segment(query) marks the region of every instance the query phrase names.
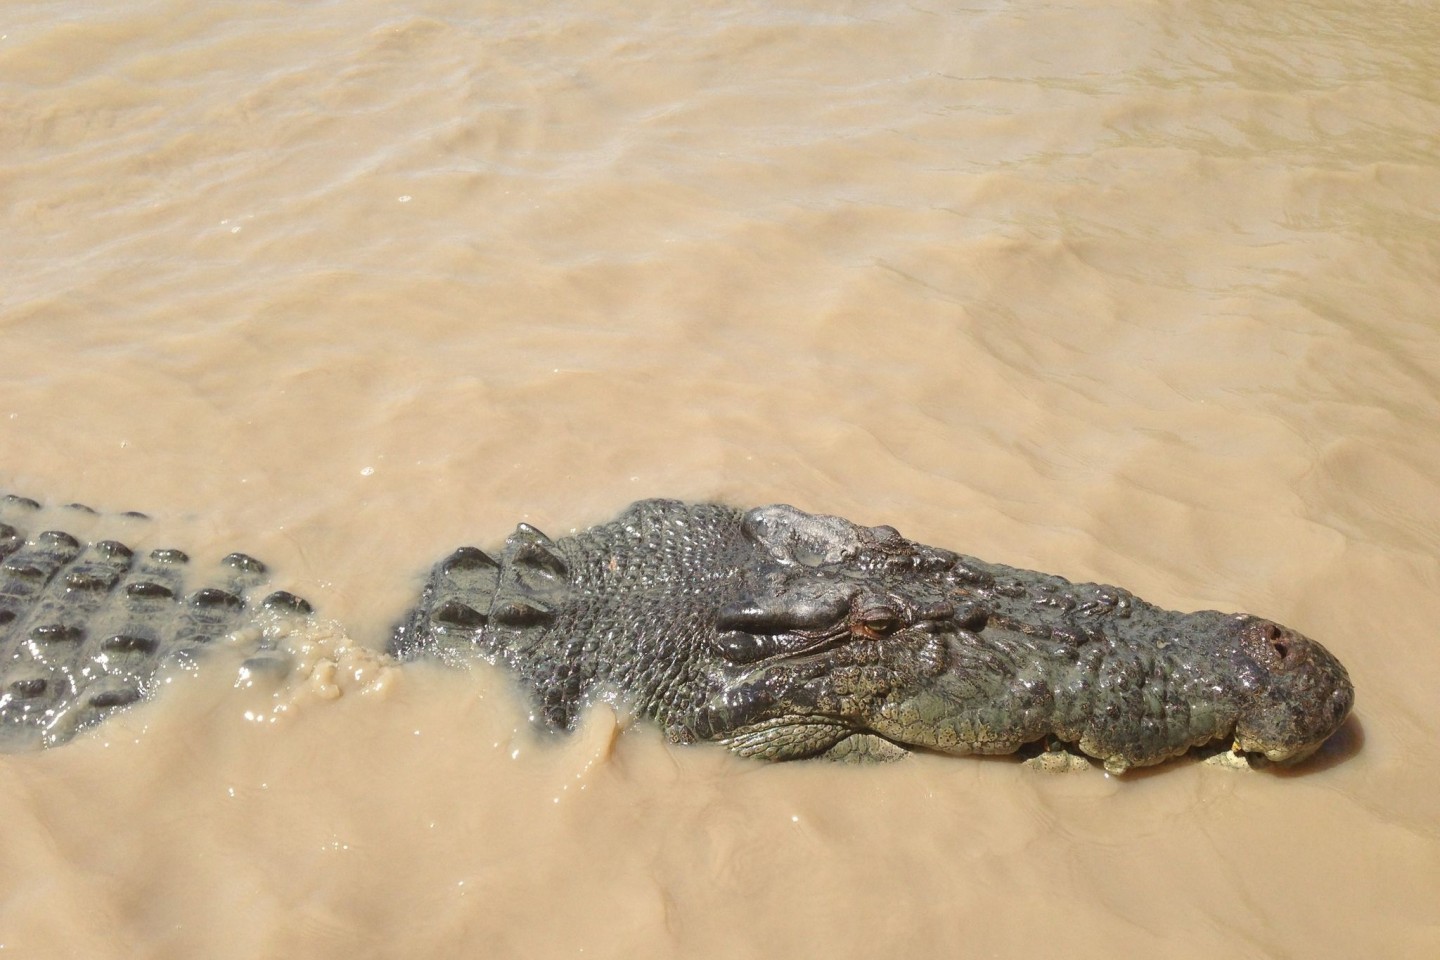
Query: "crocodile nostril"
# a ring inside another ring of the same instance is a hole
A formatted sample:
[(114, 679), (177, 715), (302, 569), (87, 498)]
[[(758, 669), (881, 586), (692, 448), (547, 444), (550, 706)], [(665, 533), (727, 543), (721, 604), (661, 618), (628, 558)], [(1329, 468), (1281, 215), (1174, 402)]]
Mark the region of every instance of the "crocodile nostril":
[(1289, 651), (1287, 644), (1285, 642), (1277, 640), (1272, 642), (1272, 647), (1278, 656), (1283, 660), (1287, 655)]

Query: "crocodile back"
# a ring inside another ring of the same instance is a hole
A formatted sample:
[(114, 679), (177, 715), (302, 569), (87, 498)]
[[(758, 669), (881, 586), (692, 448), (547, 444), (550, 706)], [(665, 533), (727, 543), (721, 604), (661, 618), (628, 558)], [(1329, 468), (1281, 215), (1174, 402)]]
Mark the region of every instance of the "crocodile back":
[[(247, 597), (265, 582), (265, 565), (245, 554), (231, 553), (220, 562), (206, 585), (197, 587), (189, 576), (190, 557), (176, 549), (133, 550), (116, 539), (86, 544), (65, 531), (45, 528), (40, 503), (11, 495), (0, 502), (0, 752), (32, 749), (59, 744), (114, 712), (151, 695), (166, 666), (191, 667), (207, 647), (249, 622), (254, 613)], [(263, 609), (308, 614), (308, 603), (287, 593), (274, 593), (257, 605)], [(68, 510), (88, 513), (88, 508), (73, 504)]]

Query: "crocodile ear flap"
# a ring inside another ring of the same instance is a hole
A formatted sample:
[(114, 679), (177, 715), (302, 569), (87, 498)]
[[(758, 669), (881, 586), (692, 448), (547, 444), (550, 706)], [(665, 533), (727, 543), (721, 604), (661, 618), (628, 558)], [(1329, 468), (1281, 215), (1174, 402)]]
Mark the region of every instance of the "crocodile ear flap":
[(717, 611), (716, 630), (712, 643), (725, 658), (735, 663), (751, 663), (774, 656), (802, 654), (828, 642), (837, 626), (844, 623), (850, 608), (854, 590), (841, 588), (834, 584), (813, 584), (811, 589), (796, 591), (783, 596), (752, 598), (726, 604)]
[(752, 509), (744, 515), (743, 527), (746, 533), (781, 563), (816, 566), (840, 563), (855, 556), (865, 545), (862, 528), (840, 517), (810, 514), (788, 505), (780, 504)]
[(849, 611), (853, 591), (830, 588), (782, 597), (752, 598), (722, 605), (717, 613), (717, 627), (722, 630), (738, 630), (754, 634), (771, 635), (795, 631), (815, 631), (828, 629), (844, 621)]

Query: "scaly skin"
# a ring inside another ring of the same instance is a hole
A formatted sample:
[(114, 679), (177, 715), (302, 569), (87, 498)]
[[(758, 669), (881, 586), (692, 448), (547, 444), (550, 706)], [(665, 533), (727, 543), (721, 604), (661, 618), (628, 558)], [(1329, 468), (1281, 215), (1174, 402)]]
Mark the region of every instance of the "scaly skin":
[(1076, 745), (1115, 772), (1163, 761), (1201, 744), (1233, 738), (1240, 748), (1282, 762), (1308, 757), (1345, 720), (1354, 697), (1345, 669), (1319, 643), (1250, 615), (1165, 612), (1120, 590), (999, 566), (908, 541), (889, 527), (869, 528), (780, 505), (743, 512), (722, 506), (644, 500), (610, 523), (556, 542), (522, 526), (497, 561), (442, 562), (408, 622), (398, 630), (392, 649), (403, 658), (430, 651), (452, 661), (478, 656), (507, 665), (532, 695), (542, 723), (568, 729), (581, 706), (598, 691), (614, 691), (678, 742), (716, 739), (742, 755), (777, 760), (814, 756), (888, 758), (916, 747), (956, 754), (1003, 754), (1048, 736)]
[[(1155, 608), (1121, 590), (1000, 566), (908, 541), (889, 527), (870, 528), (780, 505), (742, 512), (720, 505), (643, 500), (609, 523), (558, 541), (522, 524), (496, 558), (467, 546), (436, 566), (414, 611), (396, 631), (391, 651), (402, 660), (431, 655), (453, 664), (478, 657), (507, 667), (532, 698), (538, 724), (569, 729), (586, 703), (607, 695), (659, 724), (675, 742), (718, 741), (740, 755), (772, 760), (825, 756), (838, 759), (894, 759), (915, 748), (957, 754), (1010, 752), (1049, 736), (1074, 745), (1116, 772), (1161, 761), (1217, 739), (1283, 763), (1305, 758), (1340, 726), (1354, 695), (1344, 668), (1319, 644), (1260, 618), (1211, 612), (1182, 614)], [(0, 570), (0, 602), (25, 611), (0, 628), (0, 717), (20, 732), (44, 725), (45, 710), (15, 692), (46, 646), (44, 626), (85, 629), (99, 610), (47, 585), (16, 601), (18, 587), (36, 580)], [(172, 613), (144, 620), (161, 651), (198, 648), (193, 627), (184, 642), (168, 639), (197, 603), (172, 601)], [(88, 697), (89, 676), (76, 660), (55, 702), (63, 714)], [(278, 595), (280, 608), (303, 613), (294, 597)], [(43, 534), (21, 550), (49, 549)], [(139, 696), (147, 692), (143, 676), (129, 683)]]
[[(108, 716), (154, 693), (162, 665), (194, 666), (208, 645), (251, 622), (255, 607), (280, 615), (309, 615), (307, 602), (279, 591), (250, 606), (243, 595), (263, 583), (265, 568), (258, 560), (236, 552), (222, 559), (216, 585), (199, 589), (184, 586), (189, 557), (179, 550), (158, 549), (140, 557), (123, 544), (111, 539), (85, 546), (63, 531), (47, 530), (26, 538), (22, 527), (40, 506), (34, 501), (13, 496), (0, 499), (0, 752), (44, 748), (62, 743)], [(252, 668), (279, 656), (258, 646), (252, 652)], [(70, 510), (92, 512), (72, 504)]]

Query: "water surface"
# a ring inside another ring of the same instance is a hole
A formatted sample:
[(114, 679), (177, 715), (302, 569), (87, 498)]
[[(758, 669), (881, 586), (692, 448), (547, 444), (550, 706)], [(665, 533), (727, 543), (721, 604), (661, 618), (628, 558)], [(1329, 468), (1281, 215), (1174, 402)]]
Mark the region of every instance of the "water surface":
[[(1425, 5), (1193, 3), (611, 3), (94, 3), (10, 3), (0, 37), (0, 489), (156, 518), (133, 536), (213, 558), (236, 548), (258, 555), (335, 623), (314, 654), (336, 666), (328, 681), (281, 692), (235, 691), (221, 669), (178, 680), (161, 700), (60, 751), (0, 759), (0, 954), (25, 957), (921, 956), (1426, 957), (1440, 955), (1435, 622), (1440, 621), (1440, 161), (1440, 23)], [(603, 520), (640, 496), (795, 503), (1001, 562), (1123, 585), (1162, 605), (1255, 611), (1318, 637), (1348, 664), (1358, 689), (1356, 718), (1321, 761), (1292, 777), (1180, 763), (1150, 776), (1047, 776), (1010, 762), (925, 757), (872, 770), (748, 764), (707, 748), (680, 749), (602, 709), (567, 743), (535, 743), (502, 678), (413, 668), (380, 677), (358, 648), (379, 648), (431, 562), (462, 542), (493, 546), (521, 519), (556, 535)]]

